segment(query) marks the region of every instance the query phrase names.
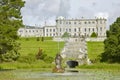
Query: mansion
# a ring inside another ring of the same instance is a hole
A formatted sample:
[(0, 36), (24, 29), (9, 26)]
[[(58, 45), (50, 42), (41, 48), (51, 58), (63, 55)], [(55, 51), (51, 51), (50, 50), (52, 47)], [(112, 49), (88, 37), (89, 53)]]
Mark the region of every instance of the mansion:
[(99, 37), (105, 37), (106, 35), (106, 22), (107, 20), (103, 18), (87, 19), (83, 18), (79, 19), (67, 19), (61, 16), (62, 17), (58, 17), (56, 20), (56, 24), (53, 26), (46, 25), (42, 27), (28, 26), (23, 27), (25, 28), (20, 28), (18, 31), (18, 35), (22, 37), (43, 37), (41, 36), (48, 37), (54, 37), (58, 36), (61, 37), (65, 32), (69, 33), (70, 36), (74, 36), (78, 37), (81, 36), (90, 37), (93, 32), (95, 32), (98, 36)]

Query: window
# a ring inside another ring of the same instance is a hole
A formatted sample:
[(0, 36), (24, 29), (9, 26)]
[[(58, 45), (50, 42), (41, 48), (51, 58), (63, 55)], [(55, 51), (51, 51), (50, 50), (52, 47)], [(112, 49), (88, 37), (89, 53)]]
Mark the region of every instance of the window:
[(68, 24), (68, 22), (65, 23)]
[(93, 21), (92, 23), (94, 24), (96, 22)]
[(48, 32), (48, 29), (46, 29), (46, 32)]
[(76, 28), (74, 30), (76, 33)]
[(71, 24), (71, 22), (68, 23)]
[(50, 32), (52, 32), (52, 29), (50, 29)]
[(73, 23), (76, 24), (76, 22)]
[(102, 31), (102, 27), (100, 27), (100, 31)]
[(90, 20), (89, 23), (90, 24), (91, 24)]
[(33, 31), (34, 33), (34, 30)]
[(68, 32), (68, 29), (66, 29), (66, 32)]
[(69, 32), (71, 32), (71, 29), (69, 29)]
[(94, 33), (94, 29), (93, 27), (93, 31)]
[(79, 30), (80, 32), (80, 27)]
[(55, 29), (53, 29), (53, 32), (55, 32)]
[(85, 27), (85, 31), (86, 33), (86, 29)]
[(61, 33), (61, 29), (60, 27), (60, 31)]
[(90, 29), (89, 27), (89, 31), (90, 33)]
[(46, 34), (47, 36), (49, 35), (47, 34)]

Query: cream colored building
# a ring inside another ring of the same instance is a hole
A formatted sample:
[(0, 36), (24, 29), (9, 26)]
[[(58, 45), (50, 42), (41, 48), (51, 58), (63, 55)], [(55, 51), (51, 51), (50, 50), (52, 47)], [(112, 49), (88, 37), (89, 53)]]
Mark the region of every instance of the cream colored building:
[(43, 28), (30, 26), (25, 26), (25, 28), (20, 28), (18, 31), (18, 35), (22, 37), (39, 37), (44, 36), (43, 32)]
[(20, 35), (22, 37), (41, 37), (39, 36), (52, 37), (59, 36), (59, 37), (63, 35), (66, 32), (70, 34), (70, 36), (77, 37), (81, 36), (90, 37), (93, 32), (95, 32), (98, 36), (99, 37), (105, 37), (106, 35), (106, 19), (102, 18), (88, 19), (80, 18), (82, 19), (67, 19), (63, 17), (58, 17), (56, 20), (56, 25), (54, 26), (48, 26), (38, 27), (34, 27), (28, 26), (24, 28), (20, 28), (18, 31), (18, 35)]
[(93, 32), (95, 32), (97, 35), (98, 33), (98, 37), (105, 37), (106, 35), (106, 19), (97, 19), (99, 18), (93, 19), (83, 19), (85, 18), (79, 19), (66, 19), (63, 17), (59, 17), (56, 21), (56, 26), (58, 34), (58, 36), (62, 36), (65, 32), (67, 32), (72, 36), (83, 36), (81, 35), (88, 37), (90, 37)]

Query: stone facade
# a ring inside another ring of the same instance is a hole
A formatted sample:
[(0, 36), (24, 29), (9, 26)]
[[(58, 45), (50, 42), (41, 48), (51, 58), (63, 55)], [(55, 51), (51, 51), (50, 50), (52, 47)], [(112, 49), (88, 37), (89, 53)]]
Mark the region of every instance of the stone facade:
[(62, 36), (65, 32), (67, 32), (72, 36), (83, 36), (81, 35), (88, 37), (90, 37), (93, 32), (95, 32), (97, 35), (98, 33), (98, 37), (102, 37), (106, 36), (106, 19), (97, 19), (99, 18), (93, 19), (82, 19), (84, 18), (80, 19), (66, 19), (62, 17), (59, 17), (56, 21), (56, 27), (58, 32), (58, 36)]
[(22, 37), (29, 36), (27, 37), (31, 37), (35, 36), (33, 37), (39, 36), (52, 37), (59, 36), (59, 37), (63, 35), (65, 32), (69, 33), (70, 36), (83, 36), (90, 37), (93, 32), (95, 32), (98, 36), (99, 37), (105, 37), (106, 35), (106, 19), (102, 18), (88, 19), (80, 18), (82, 19), (67, 19), (63, 17), (58, 17), (56, 20), (56, 25), (54, 26), (46, 26), (46, 25), (41, 28), (39, 27), (29, 27), (29, 26), (24, 28), (20, 28), (18, 31), (18, 35), (20, 35)]
[(43, 32), (43, 28), (30, 26), (25, 26), (25, 28), (20, 28), (18, 31), (18, 35), (22, 37), (37, 37), (44, 36)]

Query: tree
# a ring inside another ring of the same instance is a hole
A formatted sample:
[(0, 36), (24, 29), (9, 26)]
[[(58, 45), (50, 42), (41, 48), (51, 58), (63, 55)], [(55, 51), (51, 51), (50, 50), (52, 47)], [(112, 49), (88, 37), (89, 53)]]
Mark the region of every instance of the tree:
[(20, 27), (23, 26), (22, 22), (22, 18), (21, 13), (20, 11), (22, 7), (23, 7), (25, 2), (21, 0), (0, 0), (0, 61), (4, 61), (15, 60), (17, 59), (19, 55), (18, 51), (19, 47), (19, 44), (15, 41), (18, 39), (17, 32)]
[(101, 61), (111, 62), (110, 63), (116, 62), (120, 63), (120, 17), (118, 17), (116, 21), (110, 26), (110, 30), (106, 32), (107, 34), (107, 38), (104, 42), (105, 47), (104, 45), (104, 51), (105, 49), (104, 53), (101, 54)]
[(91, 37), (95, 38), (96, 36), (97, 38), (97, 35), (94, 31), (91, 35)]
[(70, 37), (69, 33), (65, 32), (62, 36), (62, 38), (66, 38)]

